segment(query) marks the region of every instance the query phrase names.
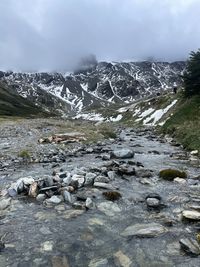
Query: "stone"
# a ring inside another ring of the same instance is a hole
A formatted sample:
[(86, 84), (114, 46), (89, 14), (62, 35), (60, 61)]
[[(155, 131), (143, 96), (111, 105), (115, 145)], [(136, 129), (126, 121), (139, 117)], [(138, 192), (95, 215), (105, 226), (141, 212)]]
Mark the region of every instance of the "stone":
[(75, 174), (72, 176), (71, 182), (78, 182), (78, 186), (79, 188), (83, 186), (85, 182), (85, 177), (81, 175)]
[(96, 182), (94, 183), (94, 187), (96, 187), (106, 189), (112, 190), (113, 189), (112, 185), (105, 183)]
[(38, 183), (37, 182), (33, 182), (30, 186), (28, 195), (31, 197), (35, 198), (37, 196), (38, 192)]
[(41, 251), (44, 252), (49, 252), (53, 250), (53, 241), (45, 241), (45, 242), (41, 244)]
[(0, 201), (0, 210), (3, 210), (9, 207), (11, 203), (11, 198), (1, 198)]
[(89, 172), (90, 173), (86, 173), (85, 178), (85, 184), (83, 185), (89, 186), (93, 185), (95, 177), (97, 176), (97, 174)]
[(194, 150), (190, 152), (190, 154), (195, 156), (198, 155), (199, 151), (198, 150)]
[(200, 246), (197, 241), (191, 238), (182, 238), (184, 239), (180, 239), (179, 244), (180, 242), (181, 247), (187, 254), (194, 255), (200, 255)]
[(103, 202), (97, 205), (97, 206), (99, 210), (108, 216), (112, 216), (111, 217), (119, 213), (121, 210), (117, 204), (116, 203), (108, 202)]
[(17, 195), (17, 191), (13, 188), (9, 188), (8, 191), (7, 191), (9, 196), (11, 197), (15, 197)]
[(85, 206), (87, 207), (85, 208), (91, 209), (95, 207), (94, 203), (91, 198), (88, 197), (86, 200)]
[(71, 192), (69, 192), (66, 190), (65, 190), (62, 192), (64, 200), (66, 203), (70, 203), (70, 205), (73, 201), (72, 202), (72, 197), (70, 193)]
[(32, 177), (25, 177), (20, 179), (24, 184), (25, 185), (29, 186), (30, 185), (35, 181)]
[(200, 212), (191, 210), (184, 210), (182, 213), (183, 218), (189, 219), (192, 220), (200, 220)]
[(59, 197), (54, 195), (55, 196), (50, 197), (52, 198), (46, 199), (47, 204), (48, 203), (57, 204), (60, 204), (62, 201)]
[(160, 205), (160, 200), (156, 198), (147, 198), (146, 201), (147, 206), (151, 208), (158, 208)]
[(110, 157), (113, 158), (122, 158), (120, 159), (133, 158), (134, 156), (134, 152), (132, 150), (128, 149), (123, 149), (119, 150), (115, 150), (110, 153)]
[(94, 259), (90, 261), (88, 267), (108, 267), (109, 265), (108, 264), (108, 260), (103, 258), (97, 258), (99, 259)]
[(177, 179), (176, 177), (173, 181), (180, 184), (186, 184), (187, 182), (185, 179), (177, 177)]
[(117, 176), (115, 171), (109, 171), (108, 170), (107, 175), (110, 180), (114, 180), (116, 177)]
[(81, 215), (86, 211), (83, 210), (68, 210), (62, 213), (62, 217), (65, 219), (68, 219), (75, 218)]
[(106, 154), (102, 155), (102, 160), (110, 160), (110, 155), (109, 154)]
[(53, 233), (48, 229), (50, 228), (48, 228), (44, 226), (43, 226), (38, 230), (44, 235), (49, 235)]
[(45, 194), (38, 194), (36, 198), (37, 201), (42, 202), (47, 198)]
[(52, 262), (52, 267), (70, 267), (68, 260), (66, 257), (66, 256), (61, 257), (59, 256), (54, 256), (54, 258), (53, 256), (51, 260)]
[(97, 176), (94, 180), (94, 182), (106, 183), (110, 183), (108, 182), (110, 181), (108, 177), (104, 176)]
[(135, 168), (131, 166), (125, 165), (121, 165), (118, 170), (118, 171), (122, 176), (122, 174), (131, 175), (135, 175), (136, 171), (135, 173)]
[(146, 224), (135, 224), (128, 227), (123, 231), (121, 235), (125, 237), (131, 236), (142, 237), (146, 237), (150, 238), (151, 237), (155, 237), (160, 235), (168, 231), (167, 230), (167, 229), (161, 225), (157, 223), (150, 223)]
[(120, 249), (118, 252), (114, 253), (114, 260), (117, 266), (124, 267), (130, 267), (132, 263), (132, 262), (128, 256), (124, 254)]
[(93, 153), (94, 151), (94, 149), (90, 147), (85, 150), (87, 153)]

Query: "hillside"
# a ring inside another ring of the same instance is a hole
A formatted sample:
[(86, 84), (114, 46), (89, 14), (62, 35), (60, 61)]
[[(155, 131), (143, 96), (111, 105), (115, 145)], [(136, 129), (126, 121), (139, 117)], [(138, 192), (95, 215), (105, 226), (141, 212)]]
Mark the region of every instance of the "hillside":
[(198, 96), (194, 96), (194, 97), (187, 99), (181, 98), (178, 105), (177, 104), (176, 109), (174, 113), (166, 122), (163, 126), (162, 129), (163, 132), (170, 135), (175, 138), (187, 148), (187, 149), (192, 150), (199, 150), (200, 152), (200, 119), (199, 121), (200, 115), (200, 97)]
[(80, 114), (88, 109), (109, 107), (114, 104), (122, 105), (136, 101), (147, 97), (151, 97), (171, 89), (174, 85), (181, 86), (182, 82), (181, 75), (185, 68), (185, 62), (175, 62), (171, 63), (165, 62), (146, 62), (100, 62), (89, 68), (71, 73), (46, 73), (48, 72), (30, 73), (0, 72), (0, 79), (5, 81), (10, 85), (22, 96), (28, 99), (39, 106), (49, 110), (58, 112), (63, 115), (75, 115)]
[(3, 116), (25, 116), (41, 114), (45, 114), (45, 112), (41, 110), (41, 108), (36, 107), (34, 104), (15, 93), (6, 84), (1, 82), (0, 85), (0, 115)]

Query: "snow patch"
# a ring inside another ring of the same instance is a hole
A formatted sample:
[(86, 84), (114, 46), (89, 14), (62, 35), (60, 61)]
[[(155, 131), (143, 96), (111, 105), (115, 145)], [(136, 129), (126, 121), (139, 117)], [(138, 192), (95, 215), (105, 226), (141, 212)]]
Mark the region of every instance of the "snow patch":
[(163, 115), (167, 113), (171, 107), (172, 107), (176, 104), (177, 100), (174, 100), (171, 104), (166, 107), (167, 108), (156, 110), (153, 114), (152, 113), (150, 117), (146, 118), (143, 122), (143, 124), (151, 126), (154, 126), (163, 116)]

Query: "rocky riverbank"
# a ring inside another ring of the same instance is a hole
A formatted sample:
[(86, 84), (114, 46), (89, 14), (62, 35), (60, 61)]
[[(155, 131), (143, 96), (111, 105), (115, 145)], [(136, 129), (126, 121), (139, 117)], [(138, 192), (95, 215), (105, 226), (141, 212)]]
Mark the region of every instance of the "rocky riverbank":
[[(165, 140), (158, 137), (149, 129), (139, 130), (120, 127), (116, 129), (117, 138), (98, 141), (94, 144), (74, 142), (69, 144), (51, 143), (40, 144), (38, 140), (45, 135), (59, 134), (58, 130), (52, 122), (48, 125), (36, 120), (33, 125), (22, 122), (20, 124), (8, 123), (0, 125), (0, 144), (1, 148), (0, 163), (0, 186), (1, 190), (0, 205), (0, 266), (46, 266), (60, 267), (77, 266), (102, 267), (109, 266), (199, 266), (200, 252), (199, 234), (200, 230), (200, 175), (198, 158), (184, 151), (172, 140)], [(187, 172), (187, 178), (177, 177), (169, 181), (159, 177), (160, 170), (171, 168)], [(16, 151), (23, 151), (25, 146), (30, 152), (19, 155)]]

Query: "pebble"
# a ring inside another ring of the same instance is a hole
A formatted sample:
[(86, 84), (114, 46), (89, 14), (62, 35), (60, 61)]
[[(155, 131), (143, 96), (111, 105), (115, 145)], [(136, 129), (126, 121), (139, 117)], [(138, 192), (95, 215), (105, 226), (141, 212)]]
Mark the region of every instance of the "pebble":
[(59, 197), (54, 195), (55, 196), (53, 196), (45, 201), (48, 203), (57, 204), (60, 204), (62, 201)]

